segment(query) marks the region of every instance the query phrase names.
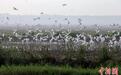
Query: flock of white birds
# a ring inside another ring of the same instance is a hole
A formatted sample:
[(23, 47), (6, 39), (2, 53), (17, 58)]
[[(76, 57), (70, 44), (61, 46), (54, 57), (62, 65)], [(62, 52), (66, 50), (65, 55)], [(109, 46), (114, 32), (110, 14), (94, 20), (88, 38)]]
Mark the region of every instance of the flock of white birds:
[(44, 45), (50, 47), (53, 45), (57, 48), (52, 48), (49, 50), (55, 49), (62, 50), (58, 47), (61, 46), (67, 47), (67, 45), (73, 44), (70, 46), (74, 46), (71, 48), (77, 49), (82, 45), (87, 47), (89, 51), (90, 50), (93, 50), (101, 45), (105, 45), (109, 47), (109, 48), (116, 47), (121, 48), (121, 32), (117, 31), (108, 31), (108, 32), (104, 34), (105, 33), (100, 32), (100, 30), (97, 30), (91, 34), (84, 32), (77, 31), (77, 32), (69, 30), (70, 29), (63, 31), (65, 30), (61, 31), (56, 31), (52, 29), (53, 30), (48, 31), (36, 30), (28, 30), (27, 32), (23, 32), (21, 33), (17, 31), (15, 31), (11, 33), (2, 33), (0, 36), (0, 42), (3, 48), (10, 48), (12, 47), (20, 49), (18, 48), (23, 45), (26, 46), (30, 46), (32, 45), (39, 48), (39, 46), (43, 46)]

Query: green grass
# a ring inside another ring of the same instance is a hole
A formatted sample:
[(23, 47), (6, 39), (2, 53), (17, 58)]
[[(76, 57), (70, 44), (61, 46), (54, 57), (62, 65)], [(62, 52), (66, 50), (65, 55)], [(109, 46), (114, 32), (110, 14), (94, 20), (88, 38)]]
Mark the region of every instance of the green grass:
[(57, 66), (52, 66), (46, 65), (42, 66), (38, 65), (34, 65), (20, 66), (21, 65), (17, 66), (11, 65), (13, 66), (1, 66), (0, 69), (0, 75), (98, 75), (98, 69), (90, 69), (86, 68), (88, 69), (78, 68), (74, 68), (67, 66), (59, 66), (61, 67)]

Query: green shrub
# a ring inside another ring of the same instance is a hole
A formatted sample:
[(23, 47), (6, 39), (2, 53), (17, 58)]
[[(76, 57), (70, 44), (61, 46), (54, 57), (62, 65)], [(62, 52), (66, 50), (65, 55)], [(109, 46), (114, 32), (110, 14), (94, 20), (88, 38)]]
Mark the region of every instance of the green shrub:
[(100, 63), (104, 63), (103, 64), (107, 61), (110, 60), (110, 54), (109, 56), (110, 53), (109, 48), (105, 46), (102, 46), (99, 51), (98, 53), (99, 57)]

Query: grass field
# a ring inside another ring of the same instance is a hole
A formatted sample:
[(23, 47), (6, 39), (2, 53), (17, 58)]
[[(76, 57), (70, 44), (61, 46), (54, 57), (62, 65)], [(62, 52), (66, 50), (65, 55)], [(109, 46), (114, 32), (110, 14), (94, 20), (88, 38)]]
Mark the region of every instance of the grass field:
[(78, 68), (74, 68), (67, 66), (59, 66), (61, 67), (57, 66), (53, 66), (45, 65), (44, 66), (36, 65), (20, 66), (21, 65), (17, 66), (1, 66), (0, 69), (0, 75), (98, 75), (98, 69), (90, 69), (86, 68), (88, 69)]
[[(98, 75), (98, 69), (100, 68), (91, 69), (87, 68), (83, 68), (79, 67), (78, 68), (74, 68), (67, 66), (57, 66), (43, 65), (45, 66), (37, 65), (28, 65), (24, 66), (18, 65), (20, 66), (11, 65), (13, 66), (1, 66), (0, 69), (0, 75)], [(120, 73), (121, 67), (119, 67), (119, 75), (121, 75), (121, 71)]]

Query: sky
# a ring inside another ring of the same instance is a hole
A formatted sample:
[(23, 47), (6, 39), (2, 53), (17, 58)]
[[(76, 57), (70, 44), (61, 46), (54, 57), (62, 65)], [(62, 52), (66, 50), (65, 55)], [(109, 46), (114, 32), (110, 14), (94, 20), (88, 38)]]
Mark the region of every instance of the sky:
[[(92, 15), (90, 16), (105, 16), (109, 15), (114, 16), (121, 16), (121, 0), (0, 0), (0, 14), (9, 14), (30, 15), (70, 15), (68, 16), (73, 15), (80, 16), (84, 15), (88, 16)], [(17, 8), (19, 10), (13, 10), (13, 7)], [(66, 6), (63, 6), (63, 4), (66, 4)], [(45, 14), (41, 14), (42, 11)]]

